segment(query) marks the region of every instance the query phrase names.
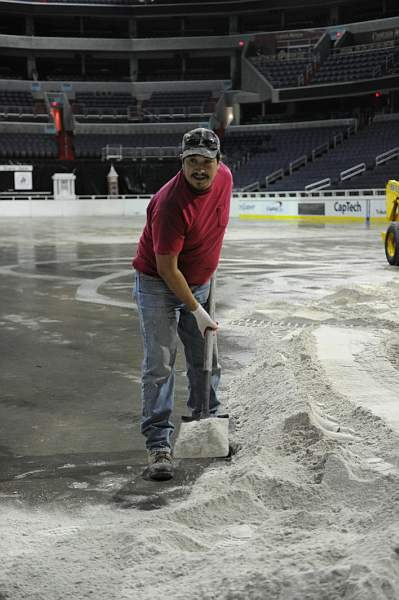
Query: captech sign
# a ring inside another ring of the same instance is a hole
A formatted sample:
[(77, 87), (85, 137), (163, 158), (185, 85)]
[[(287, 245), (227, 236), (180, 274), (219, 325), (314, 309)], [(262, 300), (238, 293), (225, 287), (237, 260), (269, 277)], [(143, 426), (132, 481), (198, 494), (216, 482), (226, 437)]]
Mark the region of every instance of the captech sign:
[(372, 197), (372, 194), (357, 194), (353, 192), (343, 193), (339, 190), (336, 192), (318, 192), (317, 196), (313, 193), (306, 195), (302, 192), (296, 193), (298, 198), (292, 198), (293, 192), (286, 192), (287, 198), (282, 198), (283, 192), (266, 194), (267, 193), (250, 193), (246, 194), (233, 193), (232, 215), (245, 219), (276, 219), (295, 218), (334, 222), (345, 221), (362, 221), (371, 218), (381, 220), (385, 219), (385, 196), (382, 189)]
[(334, 211), (342, 214), (363, 212), (362, 211), (362, 207), (359, 201), (354, 202), (348, 201), (336, 201), (334, 204)]

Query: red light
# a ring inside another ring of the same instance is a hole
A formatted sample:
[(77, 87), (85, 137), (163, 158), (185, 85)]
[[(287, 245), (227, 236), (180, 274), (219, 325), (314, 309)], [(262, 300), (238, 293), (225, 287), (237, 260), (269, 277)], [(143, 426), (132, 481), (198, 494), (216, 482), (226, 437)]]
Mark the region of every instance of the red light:
[(337, 31), (336, 34), (336, 38), (342, 37), (340, 36), (342, 35), (340, 31)]
[(57, 103), (52, 103), (52, 105), (56, 105), (51, 107), (51, 113), (52, 113), (55, 126), (57, 133), (60, 133), (62, 130), (62, 119), (61, 112), (60, 108)]
[(378, 92), (374, 92), (376, 93), (374, 94), (376, 98), (380, 98), (382, 96), (381, 92), (377, 91)]
[(245, 43), (243, 40), (240, 40), (239, 43), (239, 45), (241, 48), (244, 47)]

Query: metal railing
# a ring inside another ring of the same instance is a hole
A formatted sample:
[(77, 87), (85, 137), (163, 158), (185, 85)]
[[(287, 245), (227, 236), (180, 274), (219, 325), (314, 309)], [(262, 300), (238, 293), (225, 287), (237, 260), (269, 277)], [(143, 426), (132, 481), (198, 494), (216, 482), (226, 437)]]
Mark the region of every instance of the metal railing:
[[(354, 198), (363, 197), (380, 199), (385, 202), (385, 188), (362, 189), (358, 188), (349, 190), (341, 189), (337, 190), (333, 189), (311, 189), (288, 191), (269, 191), (255, 192), (252, 190), (233, 190), (232, 198), (259, 200), (275, 199), (298, 200), (323, 199), (327, 200), (333, 198)], [(12, 193), (0, 193), (0, 200), (11, 201), (25, 200), (34, 201), (45, 200), (54, 201), (54, 195), (49, 192), (16, 192)], [(105, 195), (77, 195), (75, 199), (84, 201), (107, 200), (113, 200), (117, 199), (126, 200), (150, 200), (153, 194), (128, 194), (115, 196)], [(71, 204), (75, 201), (71, 199)]]
[(388, 40), (388, 41), (368, 43), (369, 44), (361, 44), (354, 46), (347, 46), (340, 48), (334, 48), (332, 51), (333, 54), (352, 54), (363, 53), (369, 51), (375, 51), (379, 49), (389, 48), (390, 49), (395, 47), (395, 44), (393, 40)]
[(339, 180), (342, 182), (343, 181), (353, 178), (353, 177), (362, 173), (366, 171), (366, 165), (363, 161), (363, 163), (359, 163), (345, 170), (340, 172)]
[(399, 147), (395, 147), (381, 154), (376, 156), (375, 161), (375, 166), (377, 166), (385, 163), (399, 156)]
[(305, 191), (318, 191), (326, 188), (330, 186), (331, 184), (331, 178), (326, 178), (312, 183), (305, 186)]
[(329, 151), (329, 142), (326, 142), (314, 148), (311, 153), (312, 161), (316, 159), (319, 156)]
[[(56, 201), (53, 193), (49, 192), (27, 192), (23, 193), (0, 193), (0, 203), (3, 201), (37, 201), (41, 200), (52, 201)], [(119, 195), (116, 196), (112, 195), (77, 195), (72, 199), (67, 197), (64, 199), (73, 203), (78, 200), (89, 201), (104, 200), (108, 200), (112, 201), (116, 199), (121, 200), (150, 200), (153, 194), (141, 194)]]
[(246, 195), (242, 190), (233, 192), (233, 197), (243, 199), (261, 200), (278, 199), (294, 200), (323, 199), (341, 198), (343, 199), (365, 197), (373, 199), (380, 199), (385, 202), (385, 188), (371, 188), (364, 189), (356, 188), (354, 189), (320, 189), (280, 191), (263, 191)]
[(251, 154), (248, 150), (240, 159), (228, 164), (232, 172), (234, 172), (239, 169), (244, 165), (248, 163), (251, 157)]
[(7, 201), (30, 200), (28, 201), (35, 200), (54, 200), (53, 193), (49, 191), (47, 192), (32, 192), (26, 191), (24, 192), (16, 192), (12, 193), (8, 192), (0, 192), (0, 201)]
[(308, 161), (308, 159), (307, 155), (303, 155), (289, 163), (289, 174), (292, 175), (294, 171), (301, 167), (306, 165)]
[(332, 144), (333, 142), (333, 147), (336, 148), (338, 143), (341, 143), (342, 145), (344, 138), (343, 133), (339, 133), (335, 135), (334, 134)]
[(165, 158), (177, 158), (181, 152), (180, 146), (145, 147), (128, 147), (120, 145), (108, 145), (102, 148), (102, 160), (114, 160), (118, 161), (125, 160), (144, 160), (148, 158), (162, 159)]
[(260, 188), (260, 182), (258, 181), (254, 182), (253, 182), (241, 188), (242, 193), (243, 192), (247, 192), (258, 191)]
[(284, 176), (284, 170), (285, 169), (281, 168), (272, 173), (265, 177), (265, 184), (266, 188), (267, 188), (269, 184), (273, 183), (278, 180), (283, 178)]

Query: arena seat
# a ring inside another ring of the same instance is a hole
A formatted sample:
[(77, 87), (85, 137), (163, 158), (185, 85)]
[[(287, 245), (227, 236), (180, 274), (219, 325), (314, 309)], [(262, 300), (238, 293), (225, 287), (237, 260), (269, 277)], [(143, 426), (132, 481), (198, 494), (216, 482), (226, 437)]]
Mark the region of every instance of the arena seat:
[(30, 92), (4, 89), (5, 90), (0, 90), (0, 121), (41, 122), (48, 122), (48, 115), (42, 107), (42, 103), (36, 103), (35, 100)]
[(374, 50), (369, 50), (362, 52), (358, 51), (343, 53), (334, 52), (323, 62), (315, 76), (311, 79), (310, 84), (352, 81), (371, 78), (387, 74), (394, 69), (395, 61), (395, 54), (392, 48), (379, 48)]
[(58, 144), (57, 139), (54, 135), (27, 133), (0, 133), (0, 158), (10, 159), (13, 158), (58, 158)]
[(247, 57), (250, 61), (275, 88), (295, 87), (307, 85), (316, 85), (328, 83), (354, 81), (382, 76), (395, 72), (399, 63), (399, 49), (392, 46), (381, 47), (377, 44), (376, 46), (370, 45), (364, 50), (362, 46), (346, 47), (338, 49), (332, 49), (320, 64), (316, 55), (309, 54), (308, 58), (290, 60), (286, 58), (280, 59), (275, 56), (260, 55)]
[[(102, 157), (102, 151), (107, 145), (116, 146), (122, 146), (125, 148), (151, 148), (176, 147), (180, 146), (181, 142), (181, 134), (165, 133), (157, 133), (153, 134), (77, 134), (74, 139), (74, 148), (76, 158), (98, 158)], [(158, 156), (162, 156), (162, 151), (160, 151)]]
[(255, 57), (249, 57), (251, 62), (270, 82), (275, 88), (296, 87), (304, 84), (306, 76), (306, 70), (312, 63), (310, 59), (281, 60), (277, 59), (273, 60), (263, 56), (257, 56)]
[(105, 92), (76, 92), (75, 101), (71, 102), (73, 112), (77, 121), (125, 121), (133, 119), (137, 114), (137, 101), (132, 95), (127, 93)]
[[(269, 132), (261, 131), (229, 131), (223, 141), (222, 147), (228, 163), (234, 170), (234, 179), (235, 187), (240, 188), (259, 180), (263, 181), (266, 176), (280, 169), (287, 170), (290, 162), (305, 156), (307, 160), (311, 156), (312, 150), (324, 144), (330, 144), (336, 134), (343, 133), (348, 126), (310, 127), (297, 129), (290, 128), (275, 130)], [(248, 152), (250, 157), (248, 161), (242, 164), (242, 159)], [(234, 165), (239, 160), (241, 164), (239, 169), (235, 169)]]
[(215, 103), (211, 90), (190, 90), (188, 91), (158, 92), (153, 92), (151, 96), (148, 100), (143, 101), (142, 108), (145, 115), (154, 115), (160, 120), (166, 117), (175, 120), (177, 116), (179, 120), (189, 120), (193, 115), (202, 116), (210, 115), (213, 112)]
[(349, 180), (343, 182), (338, 185), (337, 188), (348, 189), (380, 189), (385, 187), (387, 181), (391, 179), (399, 179), (399, 158), (397, 158), (374, 168), (373, 169), (369, 169), (363, 173)]
[[(396, 146), (395, 140), (399, 132), (399, 119), (398, 121), (378, 122), (350, 137), (342, 144), (299, 170), (270, 186), (269, 190), (302, 190), (308, 185), (326, 178), (331, 178), (331, 188), (341, 187), (345, 188), (362, 187), (379, 182), (378, 187), (384, 187), (385, 167), (375, 167), (375, 160), (376, 156), (385, 152)], [(345, 181), (340, 182), (340, 173), (360, 163), (366, 163), (366, 172)], [(386, 164), (386, 172), (391, 172), (393, 162)]]

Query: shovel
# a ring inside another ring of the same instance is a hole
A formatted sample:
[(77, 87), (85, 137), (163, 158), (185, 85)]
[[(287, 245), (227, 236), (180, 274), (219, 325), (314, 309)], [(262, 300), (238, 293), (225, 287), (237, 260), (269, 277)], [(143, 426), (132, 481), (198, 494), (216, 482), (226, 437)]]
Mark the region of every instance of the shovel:
[[(179, 458), (212, 458), (227, 457), (229, 453), (229, 441), (228, 437), (229, 427), (229, 414), (215, 416), (210, 414), (209, 408), (211, 385), (213, 355), (217, 359), (217, 339), (215, 330), (207, 329), (205, 333), (204, 346), (204, 387), (202, 391), (201, 412), (199, 418), (183, 417), (178, 437), (174, 449), (174, 457)], [(216, 280), (214, 275), (211, 280), (208, 302), (210, 317), (215, 321), (215, 294)]]

